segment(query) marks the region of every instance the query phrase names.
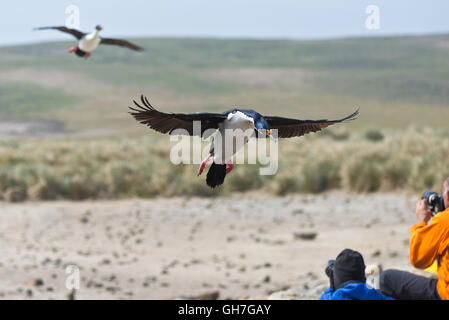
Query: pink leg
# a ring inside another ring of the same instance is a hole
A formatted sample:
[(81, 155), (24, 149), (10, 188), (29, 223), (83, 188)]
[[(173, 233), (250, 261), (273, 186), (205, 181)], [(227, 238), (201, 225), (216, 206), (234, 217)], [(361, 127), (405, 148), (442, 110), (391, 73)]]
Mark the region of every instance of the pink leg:
[(201, 162), (197, 175), (197, 176), (201, 175), (201, 174), (206, 166), (207, 166), (207, 163), (211, 157), (215, 154), (211, 153)]
[(87, 59), (92, 55), (88, 52), (86, 52), (84, 58)]
[(73, 46), (75, 47), (71, 47), (68, 51), (70, 53), (72, 53), (76, 51), (77, 49), (78, 51), (78, 46)]
[(226, 174), (227, 174), (232, 171), (234, 167), (233, 163), (229, 163), (227, 164), (226, 165)]

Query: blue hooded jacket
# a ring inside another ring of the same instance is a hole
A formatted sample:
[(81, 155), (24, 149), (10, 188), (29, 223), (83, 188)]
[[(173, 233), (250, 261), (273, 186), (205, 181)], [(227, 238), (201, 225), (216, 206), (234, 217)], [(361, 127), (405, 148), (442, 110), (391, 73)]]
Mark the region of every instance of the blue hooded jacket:
[(351, 283), (341, 288), (334, 291), (330, 286), (321, 296), (318, 300), (394, 300), (394, 298), (383, 295), (377, 291), (373, 288), (367, 286), (366, 283), (360, 282), (356, 283)]

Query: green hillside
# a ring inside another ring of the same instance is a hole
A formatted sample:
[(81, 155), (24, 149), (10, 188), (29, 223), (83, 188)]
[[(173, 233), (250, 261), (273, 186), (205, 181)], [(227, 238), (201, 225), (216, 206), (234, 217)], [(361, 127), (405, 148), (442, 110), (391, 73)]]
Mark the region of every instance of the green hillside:
[[(0, 139), (2, 129), (20, 131), (18, 119), (45, 126), (49, 123), (64, 127), (69, 136), (50, 139), (0, 140), (0, 200), (19, 201), (26, 199), (91, 199), (190, 195), (195, 196), (213, 196), (256, 189), (279, 195), (295, 192), (319, 192), (336, 189), (364, 192), (397, 190), (419, 192), (427, 188), (438, 188), (442, 177), (449, 175), (446, 158), (449, 141), (447, 122), (449, 115), (449, 35), (440, 36), (352, 39), (317, 41), (275, 41), (196, 39), (134, 39), (147, 50), (140, 54), (120, 48), (105, 47), (94, 52), (88, 61), (66, 53), (72, 42), (52, 43), (0, 48)], [(204, 176), (196, 178), (197, 165), (174, 165), (170, 161), (171, 144), (167, 136), (163, 137), (139, 124), (127, 113), (127, 107), (144, 92), (154, 105), (164, 111), (224, 111), (234, 106), (251, 107), (262, 113), (314, 119), (341, 117), (360, 107), (360, 119), (302, 138), (279, 141), (279, 169), (275, 176), (261, 176), (256, 165), (238, 165), (222, 187), (212, 190), (205, 185)], [(30, 129), (31, 136), (37, 136), (35, 129)], [(32, 121), (42, 119), (53, 122)]]
[(143, 92), (154, 105), (165, 111), (222, 111), (234, 106), (252, 107), (264, 113), (309, 118), (330, 118), (343, 116), (360, 106), (361, 116), (352, 128), (402, 128), (414, 124), (420, 125), (447, 126), (443, 119), (449, 117), (449, 35), (432, 36), (368, 38), (310, 41), (266, 40), (170, 39), (133, 39), (146, 49), (142, 54), (116, 47), (103, 47), (94, 52), (88, 61), (65, 52), (74, 42), (58, 42), (0, 48), (0, 119), (39, 118), (62, 121), (71, 132), (85, 132), (95, 134), (144, 132), (127, 113), (127, 106)]

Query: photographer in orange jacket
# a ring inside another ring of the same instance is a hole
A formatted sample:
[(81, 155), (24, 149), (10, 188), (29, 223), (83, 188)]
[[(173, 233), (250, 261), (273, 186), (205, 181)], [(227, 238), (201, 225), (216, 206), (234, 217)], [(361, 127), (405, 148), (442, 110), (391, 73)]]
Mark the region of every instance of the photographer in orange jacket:
[(449, 300), (449, 178), (443, 183), (443, 192), (441, 196), (431, 191), (426, 191), (423, 195), (422, 199), (416, 204), (416, 215), (418, 222), (410, 228), (410, 261), (413, 266), (420, 269), (424, 269), (432, 265), (436, 259), (438, 266), (438, 279), (432, 279), (416, 275), (409, 272), (394, 270), (386, 270), (380, 274), (380, 291), (384, 294), (399, 299), (405, 299), (410, 300), (414, 299)]

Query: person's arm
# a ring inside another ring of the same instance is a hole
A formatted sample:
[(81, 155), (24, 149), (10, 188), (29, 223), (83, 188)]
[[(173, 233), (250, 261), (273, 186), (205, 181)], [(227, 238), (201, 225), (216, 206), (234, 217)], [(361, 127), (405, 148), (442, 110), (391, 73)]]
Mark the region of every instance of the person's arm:
[(332, 294), (333, 296), (334, 290), (330, 287), (328, 288), (324, 291), (324, 292), (319, 298), (319, 300), (331, 300), (332, 298)]
[[(410, 261), (413, 266), (422, 269), (429, 267), (434, 261), (439, 253), (439, 249), (442, 238), (446, 232), (446, 231), (440, 222), (438, 215), (431, 220), (431, 214), (427, 206), (426, 200), (421, 200), (416, 207), (416, 215), (419, 222), (410, 228)], [(430, 220), (429, 224), (426, 223)]]

